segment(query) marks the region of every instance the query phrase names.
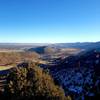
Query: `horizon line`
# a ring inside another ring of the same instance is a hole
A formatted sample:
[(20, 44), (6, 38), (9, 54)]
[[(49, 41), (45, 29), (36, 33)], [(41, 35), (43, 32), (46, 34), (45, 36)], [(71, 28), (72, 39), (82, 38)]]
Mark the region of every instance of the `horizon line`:
[(100, 41), (94, 41), (90, 42), (92, 41), (87, 41), (81, 42), (77, 41), (79, 42), (55, 42), (51, 43), (53, 42), (50, 43), (46, 42), (42, 43), (36, 42), (0, 42), (0, 44), (53, 44), (66, 43), (95, 43), (100, 42)]

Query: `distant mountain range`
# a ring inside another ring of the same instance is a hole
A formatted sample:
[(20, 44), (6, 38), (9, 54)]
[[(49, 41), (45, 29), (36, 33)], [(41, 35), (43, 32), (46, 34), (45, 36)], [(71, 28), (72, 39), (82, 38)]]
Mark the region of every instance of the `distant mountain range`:
[(82, 42), (78, 42), (76, 43), (59, 43), (51, 45), (51, 47), (62, 48), (74, 48), (87, 49), (96, 49), (94, 48), (99, 49), (100, 49), (100, 42), (84, 42), (80, 43)]
[(27, 51), (34, 51), (41, 54), (44, 53), (45, 53), (45, 49), (48, 48), (49, 51), (52, 51), (52, 49), (55, 51), (57, 51), (57, 49), (66, 48), (73, 48), (78, 49), (91, 50), (93, 49), (100, 50), (100, 42), (85, 42), (81, 43), (80, 42), (76, 43), (62, 43), (50, 44), (46, 46), (41, 46), (29, 48)]
[(29, 49), (29, 51), (32, 51), (34, 47), (35, 50), (40, 49), (43, 51), (44, 48), (46, 47), (58, 49), (61, 48), (76, 48), (89, 50), (94, 49), (100, 49), (100, 42), (81, 42), (83, 43), (79, 42), (75, 42), (77, 43), (56, 43), (52, 44), (44, 43), (0, 43), (0, 48), (13, 48), (17, 49), (15, 48), (20, 49), (20, 48)]
[(33, 48), (41, 46), (45, 46), (43, 45), (47, 46), (49, 44), (43, 43), (0, 43), (0, 49), (26, 49)]

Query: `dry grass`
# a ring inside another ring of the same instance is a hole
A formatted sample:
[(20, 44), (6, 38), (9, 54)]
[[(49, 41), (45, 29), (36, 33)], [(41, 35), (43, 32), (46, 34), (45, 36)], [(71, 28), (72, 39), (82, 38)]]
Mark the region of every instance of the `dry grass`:
[(11, 65), (7, 66), (0, 66), (0, 71), (7, 70), (13, 68), (15, 66), (9, 66)]
[(34, 52), (30, 53), (32, 52), (0, 52), (0, 66), (5, 66), (15, 64), (19, 62), (26, 61), (30, 61), (31, 60), (32, 61), (34, 59), (38, 59), (39, 57), (40, 56), (36, 53)]

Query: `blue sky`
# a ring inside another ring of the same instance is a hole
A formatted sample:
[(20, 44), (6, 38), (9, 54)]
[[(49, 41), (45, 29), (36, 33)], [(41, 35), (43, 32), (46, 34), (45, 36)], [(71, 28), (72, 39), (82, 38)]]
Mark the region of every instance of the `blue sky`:
[(0, 42), (12, 42), (31, 43), (50, 43), (69, 42), (80, 42), (89, 41), (91, 42), (100, 40), (100, 0), (0, 0)]

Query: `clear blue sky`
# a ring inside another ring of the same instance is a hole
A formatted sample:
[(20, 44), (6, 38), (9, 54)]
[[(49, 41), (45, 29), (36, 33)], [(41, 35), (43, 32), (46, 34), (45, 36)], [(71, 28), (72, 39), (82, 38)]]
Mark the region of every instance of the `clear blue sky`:
[(46, 43), (69, 42), (75, 42), (94, 41), (99, 41), (100, 39), (100, 0), (0, 0), (0, 42), (18, 42), (39, 43), (43, 42)]

